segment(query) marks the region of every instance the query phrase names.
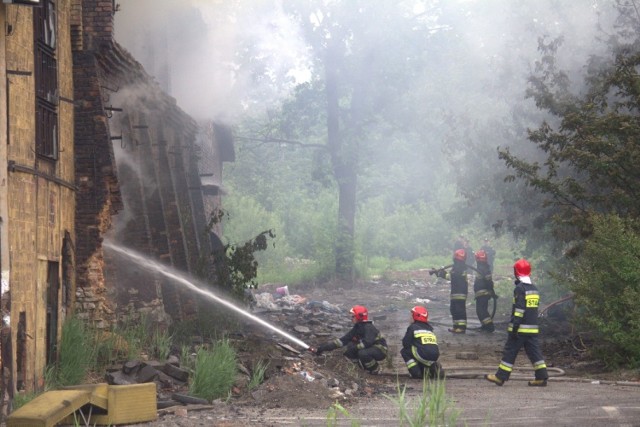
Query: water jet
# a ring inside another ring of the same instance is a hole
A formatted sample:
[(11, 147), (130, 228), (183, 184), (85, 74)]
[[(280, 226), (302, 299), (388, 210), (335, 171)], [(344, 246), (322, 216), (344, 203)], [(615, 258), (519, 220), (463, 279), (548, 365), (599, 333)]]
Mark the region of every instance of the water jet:
[(142, 267), (157, 272), (174, 281), (226, 307), (256, 323), (260, 324), (288, 340), (300, 346), (304, 349), (308, 349), (311, 347), (301, 340), (291, 335), (271, 324), (255, 316), (251, 313), (222, 298), (210, 291), (197, 286), (194, 280), (171, 268), (163, 265), (133, 250), (124, 247), (105, 239), (103, 242), (103, 246), (129, 258)]

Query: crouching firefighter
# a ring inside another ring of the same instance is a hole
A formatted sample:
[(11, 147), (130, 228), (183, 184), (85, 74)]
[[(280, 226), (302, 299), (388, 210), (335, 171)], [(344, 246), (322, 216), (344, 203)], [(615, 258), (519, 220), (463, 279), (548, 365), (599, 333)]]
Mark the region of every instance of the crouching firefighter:
[(514, 265), (515, 284), (511, 320), (508, 327), (508, 337), (504, 347), (502, 359), (495, 374), (485, 375), (485, 379), (499, 386), (503, 385), (509, 378), (519, 351), (523, 346), (535, 372), (535, 379), (528, 382), (529, 386), (543, 387), (547, 385), (548, 373), (538, 340), (538, 310), (540, 294), (537, 288), (533, 285), (530, 277), (531, 269), (530, 263), (524, 259), (520, 259)]
[(438, 361), (439, 355), (439, 349), (436, 336), (433, 331), (433, 327), (428, 322), (428, 312), (426, 308), (422, 306), (416, 306), (411, 310), (412, 322), (408, 327), (402, 341), (401, 355), (406, 365), (411, 377), (416, 379), (429, 378), (444, 378), (444, 372)]
[(351, 360), (355, 362), (357, 361), (362, 368), (372, 374), (378, 374), (381, 369), (378, 362), (383, 360), (387, 357), (388, 347), (385, 339), (379, 331), (368, 318), (368, 309), (363, 306), (357, 305), (352, 307), (350, 311), (353, 325), (352, 329), (343, 336), (332, 341), (320, 345), (316, 348), (308, 349), (317, 355), (321, 355), (323, 352), (332, 351), (338, 348), (345, 347), (344, 355)]

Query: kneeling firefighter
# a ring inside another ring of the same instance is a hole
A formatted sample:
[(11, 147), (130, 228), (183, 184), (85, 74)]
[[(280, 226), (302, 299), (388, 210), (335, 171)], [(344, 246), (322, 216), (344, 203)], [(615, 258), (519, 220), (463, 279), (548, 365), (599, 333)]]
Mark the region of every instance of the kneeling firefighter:
[(412, 378), (422, 379), (426, 377), (431, 378), (444, 378), (444, 372), (438, 360), (439, 356), (439, 349), (436, 336), (433, 331), (433, 327), (428, 322), (428, 312), (426, 308), (422, 306), (416, 306), (411, 310), (412, 322), (408, 327), (402, 341), (401, 355)]
[(375, 374), (379, 373), (381, 368), (378, 362), (386, 358), (388, 350), (387, 344), (385, 339), (379, 331), (368, 318), (368, 310), (365, 306), (356, 305), (351, 308), (352, 321), (353, 325), (352, 329), (343, 336), (334, 340), (320, 345), (316, 348), (309, 349), (317, 355), (321, 355), (324, 352), (331, 351), (342, 347), (346, 347), (344, 355), (352, 361), (357, 361), (361, 367), (370, 373)]

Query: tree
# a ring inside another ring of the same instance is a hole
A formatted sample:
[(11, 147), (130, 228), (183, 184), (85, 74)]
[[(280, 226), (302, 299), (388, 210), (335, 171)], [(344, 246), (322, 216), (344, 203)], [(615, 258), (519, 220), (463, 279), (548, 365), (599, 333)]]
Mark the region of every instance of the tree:
[[(314, 125), (305, 127), (305, 135), (311, 129), (322, 132), (315, 135), (315, 140), (324, 142), (330, 162), (331, 172), (338, 189), (338, 230), (335, 247), (337, 277), (351, 280), (354, 266), (354, 239), (358, 177), (362, 167), (362, 155), (374, 144), (384, 144), (379, 130), (389, 122), (392, 114), (396, 120), (398, 109), (406, 109), (401, 106), (402, 95), (410, 91), (424, 56), (423, 46), (428, 37), (426, 20), (412, 11), (413, 2), (371, 2), (362, 1), (334, 1), (321, 4), (311, 1), (287, 3), (287, 10), (301, 26), (313, 60), (313, 75), (309, 84), (299, 90), (291, 105), (301, 107), (289, 115), (285, 106), (281, 129), (288, 138), (301, 135), (299, 117), (327, 120), (323, 130)], [(319, 116), (304, 114), (310, 107), (322, 112)], [(306, 99), (304, 105), (298, 101), (302, 98)], [(403, 124), (395, 120), (395, 127)]]
[(640, 42), (634, 29), (638, 28), (638, 16), (630, 2), (619, 3), (618, 33), (608, 39), (609, 50), (606, 56), (594, 55), (588, 61), (583, 93), (573, 94), (569, 76), (557, 66), (557, 53), (563, 39), (540, 39), (541, 58), (536, 64), (536, 72), (530, 79), (529, 95), (540, 109), (545, 110), (550, 116), (537, 129), (529, 131), (529, 139), (545, 156), (544, 163), (526, 161), (513, 155), (509, 149), (500, 150), (500, 157), (513, 172), (510, 179), (519, 179), (546, 196), (545, 205), (552, 208), (555, 234), (560, 241), (568, 242), (589, 236), (591, 231), (589, 217), (592, 212), (610, 213), (624, 217), (637, 218), (640, 214), (639, 190), (640, 186), (640, 171), (637, 166), (640, 159), (640, 146), (636, 143), (640, 137), (640, 75), (638, 71), (640, 64)]

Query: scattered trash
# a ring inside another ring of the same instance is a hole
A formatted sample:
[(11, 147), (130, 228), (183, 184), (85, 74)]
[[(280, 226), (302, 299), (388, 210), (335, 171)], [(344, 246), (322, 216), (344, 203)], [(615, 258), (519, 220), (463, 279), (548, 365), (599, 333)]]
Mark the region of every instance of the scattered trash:
[(315, 377), (314, 377), (309, 373), (307, 371), (303, 371), (299, 373), (303, 376), (301, 377), (305, 378), (307, 381), (311, 382), (315, 380)]
[(284, 287), (279, 287), (276, 289), (276, 293), (279, 295), (283, 296), (287, 296), (289, 295), (289, 291), (288, 286), (282, 286)]
[(342, 313), (342, 309), (335, 305), (333, 305), (326, 301), (311, 301), (307, 304), (307, 308), (312, 310), (314, 309), (332, 313)]

